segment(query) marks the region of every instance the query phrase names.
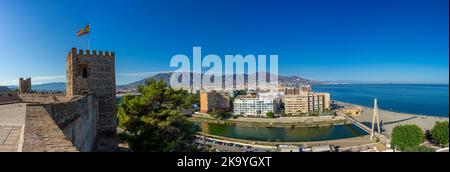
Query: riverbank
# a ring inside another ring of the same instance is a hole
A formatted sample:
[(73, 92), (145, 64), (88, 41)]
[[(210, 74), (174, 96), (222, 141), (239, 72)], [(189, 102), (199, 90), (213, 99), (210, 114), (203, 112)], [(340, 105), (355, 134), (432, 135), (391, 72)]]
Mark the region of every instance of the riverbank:
[[(396, 112), (385, 110), (379, 109), (380, 124), (382, 122), (382, 129), (383, 129), (382, 133), (390, 137), (392, 133), (393, 128), (398, 125), (410, 124), (414, 124), (420, 127), (424, 131), (428, 129), (432, 129), (436, 122), (437, 121), (449, 121), (449, 117), (438, 117), (421, 115), (404, 113)], [(333, 101), (340, 105), (342, 105), (347, 108), (348, 107), (353, 107), (357, 106), (362, 107), (363, 111), (361, 115), (353, 116), (353, 118), (359, 121), (367, 126), (371, 127), (372, 120), (373, 114), (373, 108), (369, 107), (356, 105), (343, 102)]]
[(371, 144), (375, 143), (370, 141), (370, 136), (368, 135), (342, 139), (337, 139), (320, 141), (300, 142), (280, 142), (258, 141), (246, 140), (242, 139), (232, 138), (220, 136), (207, 134), (205, 133), (199, 133), (198, 137), (207, 137), (212, 139), (216, 139), (222, 141), (232, 143), (244, 145), (260, 147), (265, 148), (275, 148), (280, 145), (292, 145), (305, 147), (324, 146), (332, 145), (342, 147), (342, 148), (347, 147), (359, 146), (362, 145)]
[(348, 124), (352, 124), (341, 116), (327, 116), (305, 117), (290, 117), (268, 118), (261, 118), (243, 117), (239, 117), (235, 119), (231, 118), (232, 119), (225, 120), (215, 119), (207, 115), (199, 114), (193, 114), (190, 120), (198, 122), (203, 122), (219, 124), (232, 125), (254, 127), (288, 127), (292, 128), (303, 127), (316, 127), (337, 125)]
[[(198, 122), (204, 131), (199, 135), (230, 142), (252, 145), (268, 146), (271, 147), (279, 145), (293, 145), (310, 147), (315, 146), (333, 145), (341, 147), (350, 147), (369, 144), (372, 144), (367, 133), (363, 134), (357, 132), (365, 132), (357, 129), (343, 116), (325, 116), (303, 117), (258, 118), (248, 117), (240, 117), (236, 119), (220, 120), (212, 117), (206, 114), (196, 114), (189, 118), (192, 121)], [(216, 125), (225, 125), (228, 127), (222, 128)], [(260, 138), (267, 135), (271, 136), (265, 139)], [(237, 133), (241, 136), (230, 136)], [(285, 141), (287, 140), (300, 140), (298, 141)], [(215, 133), (210, 135), (209, 131)], [(273, 129), (275, 130), (269, 131), (267, 131)], [(303, 129), (300, 131), (297, 129)]]

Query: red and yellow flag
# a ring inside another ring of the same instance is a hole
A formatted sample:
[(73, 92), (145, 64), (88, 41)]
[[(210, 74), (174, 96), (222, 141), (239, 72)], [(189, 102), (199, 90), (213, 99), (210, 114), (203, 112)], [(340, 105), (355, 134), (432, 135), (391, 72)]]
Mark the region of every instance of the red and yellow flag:
[(84, 27), (84, 28), (77, 32), (77, 36), (79, 37), (85, 35), (85, 34), (89, 34), (90, 30), (90, 24)]

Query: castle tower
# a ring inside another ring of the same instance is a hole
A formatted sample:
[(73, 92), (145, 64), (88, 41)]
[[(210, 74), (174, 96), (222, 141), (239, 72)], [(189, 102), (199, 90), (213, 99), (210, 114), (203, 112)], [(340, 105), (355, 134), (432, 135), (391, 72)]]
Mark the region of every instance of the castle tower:
[(372, 121), (371, 134), (371, 138), (370, 138), (372, 141), (374, 134), (374, 128), (376, 122), (377, 124), (378, 133), (382, 133), (380, 131), (380, 121), (378, 111), (377, 99), (374, 99), (374, 104), (373, 117)]
[(28, 78), (24, 80), (25, 79), (21, 78), (19, 80), (19, 93), (30, 93), (32, 92), (31, 87), (31, 78)]
[(94, 98), (98, 103), (98, 116), (96, 128), (97, 131), (96, 136), (96, 149), (99, 151), (114, 151), (117, 145), (117, 132), (116, 103), (115, 65), (115, 53), (106, 51), (105, 52), (93, 50), (91, 54), (90, 50), (84, 51), (80, 49), (77, 53), (77, 48), (72, 48), (67, 57), (66, 62), (66, 72), (67, 86), (66, 90), (67, 98), (70, 99), (78, 95), (83, 95), (89, 93), (94, 94)]

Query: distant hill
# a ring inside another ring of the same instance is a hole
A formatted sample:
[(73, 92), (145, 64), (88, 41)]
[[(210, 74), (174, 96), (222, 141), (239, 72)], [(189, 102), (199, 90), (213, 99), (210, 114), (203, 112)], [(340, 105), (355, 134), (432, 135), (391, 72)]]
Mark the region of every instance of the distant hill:
[(53, 83), (46, 83), (42, 84), (32, 85), (32, 90), (37, 91), (66, 91), (66, 83), (64, 82), (55, 82)]
[(130, 89), (137, 88), (138, 85), (144, 85), (146, 80), (153, 79), (160, 80), (162, 79), (166, 81), (166, 83), (170, 83), (170, 78), (172, 73), (171, 72), (169, 73), (159, 73), (155, 75), (148, 77), (144, 79), (127, 84), (123, 85), (119, 85), (118, 84), (117, 89)]
[(318, 81), (306, 79), (302, 78), (298, 76), (282, 76), (280, 74), (278, 78), (279, 82), (279, 83), (283, 83), (289, 85), (309, 84), (313, 85), (324, 84), (328, 84), (329, 82), (322, 81)]
[[(295, 76), (285, 76), (279, 75), (278, 77), (279, 83), (282, 83), (290, 86), (304, 84), (311, 84), (313, 85), (326, 84), (337, 83), (335, 82), (329, 82), (317, 81), (301, 78), (303, 77)], [(167, 72), (165, 73), (159, 73), (155, 75), (148, 77), (144, 79), (127, 84), (123, 85), (119, 85), (118, 84), (117, 89), (132, 89), (137, 88), (138, 85), (142, 85), (146, 83), (144, 82), (149, 79), (155, 79), (159, 80), (162, 79), (166, 81), (166, 83), (170, 83), (170, 78), (172, 74), (172, 72)], [(49, 92), (54, 91), (65, 91), (66, 89), (66, 83), (64, 82), (55, 82), (53, 83), (48, 83), (32, 85), (32, 90), (37, 91)], [(14, 90), (18, 88), (18, 86), (14, 85), (11, 85), (7, 86), (0, 86), (0, 91), (6, 90), (4, 91), (7, 91)], [(247, 74), (244, 74), (244, 78), (247, 80), (248, 76)], [(268, 80), (269, 78), (269, 73), (266, 74), (267, 78)], [(232, 77), (236, 78), (236, 74)], [(225, 76), (222, 76), (223, 80), (224, 80)], [(192, 77), (192, 73), (190, 73), (191, 75)]]
[(8, 92), (13, 91), (11, 89), (5, 86), (0, 86), (0, 92)]
[[(62, 91), (66, 91), (66, 83), (64, 82), (53, 82), (55, 83), (50, 83), (36, 84), (32, 84), (32, 90), (34, 91), (51, 92)], [(5, 87), (9, 88), (11, 90), (19, 89), (17, 85), (9, 85)]]
[[(279, 75), (278, 77), (279, 83), (282, 83), (288, 85), (312, 84), (316, 85), (321, 84), (328, 84), (329, 82), (316, 81), (302, 78), (298, 76), (285, 76)], [(170, 83), (170, 78), (172, 74), (172, 72), (168, 72), (166, 73), (160, 73), (138, 81), (123, 85), (120, 85), (116, 87), (119, 89), (133, 89), (137, 87), (138, 85), (142, 85), (146, 83), (144, 82), (149, 79), (155, 79), (159, 80), (162, 79), (166, 81), (166, 83)], [(247, 74), (244, 74), (244, 77), (247, 81), (248, 76)], [(266, 74), (267, 78), (268, 80), (269, 78), (269, 73)], [(225, 76), (222, 76), (222, 77), (224, 81)], [(236, 78), (236, 74), (232, 77)], [(192, 73), (190, 73), (191, 75), (192, 77)]]

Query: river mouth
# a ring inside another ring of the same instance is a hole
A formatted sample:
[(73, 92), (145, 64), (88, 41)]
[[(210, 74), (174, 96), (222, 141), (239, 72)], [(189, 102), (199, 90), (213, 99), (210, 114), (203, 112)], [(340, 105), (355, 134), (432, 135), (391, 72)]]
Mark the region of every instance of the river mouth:
[(234, 125), (218, 124), (214, 123), (200, 122), (195, 122), (200, 128), (202, 132), (211, 135), (244, 140), (254, 141), (277, 142), (304, 142), (321, 141), (341, 139), (363, 136), (369, 134), (353, 124), (347, 124), (327, 126), (313, 127), (298, 127), (294, 128), (284, 127), (269, 127), (257, 126), (253, 127)]

